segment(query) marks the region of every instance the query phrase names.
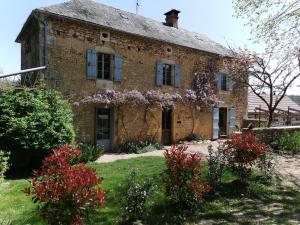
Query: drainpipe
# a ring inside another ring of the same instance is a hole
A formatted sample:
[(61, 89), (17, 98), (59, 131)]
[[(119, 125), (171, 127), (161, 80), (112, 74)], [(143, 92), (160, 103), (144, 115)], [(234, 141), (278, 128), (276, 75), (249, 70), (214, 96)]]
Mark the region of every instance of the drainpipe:
[(42, 65), (48, 67), (48, 49), (47, 42), (48, 38), (47, 33), (48, 27), (48, 23), (45, 19), (44, 21), (40, 20), (36, 14), (35, 12), (33, 15), (36, 20), (40, 23), (42, 24), (43, 28), (43, 39), (44, 43), (43, 48), (44, 46), (43, 53), (43, 64), (45, 65)]
[(48, 22), (45, 20), (40, 22), (43, 24), (44, 32), (44, 57), (43, 55), (44, 62), (44, 66), (46, 66), (47, 68), (48, 64), (48, 49), (47, 42), (48, 38), (47, 34), (48, 26)]

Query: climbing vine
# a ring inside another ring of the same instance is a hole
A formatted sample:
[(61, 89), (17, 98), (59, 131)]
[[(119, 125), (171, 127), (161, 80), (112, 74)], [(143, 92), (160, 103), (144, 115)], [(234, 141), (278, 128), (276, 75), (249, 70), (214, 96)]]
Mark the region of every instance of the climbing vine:
[[(99, 104), (108, 107), (115, 107), (120, 115), (118, 115), (124, 130), (127, 134), (127, 129), (124, 120), (123, 110), (120, 109), (124, 106), (137, 107), (144, 107), (144, 122), (149, 126), (147, 122), (147, 115), (150, 111), (151, 108), (157, 107), (161, 109), (172, 109), (176, 103), (181, 103), (189, 107), (192, 113), (193, 125), (195, 119), (194, 112), (195, 106), (197, 110), (209, 109), (215, 107), (219, 102), (214, 92), (214, 88), (211, 84), (211, 75), (207, 73), (202, 74), (194, 73), (194, 82), (193, 89), (185, 89), (181, 94), (177, 92), (173, 93), (164, 93), (158, 90), (149, 90), (144, 92), (137, 90), (124, 91), (108, 90), (108, 89), (98, 93), (87, 96), (75, 103), (75, 105), (88, 104)], [(192, 133), (194, 132), (194, 124), (193, 126)], [(134, 118), (131, 122), (135, 122)]]

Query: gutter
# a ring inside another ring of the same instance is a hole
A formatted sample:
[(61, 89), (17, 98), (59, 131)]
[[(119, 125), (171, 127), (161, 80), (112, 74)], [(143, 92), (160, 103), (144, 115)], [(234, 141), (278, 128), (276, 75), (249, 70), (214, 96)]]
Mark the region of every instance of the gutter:
[(12, 76), (21, 75), (26, 73), (38, 71), (45, 70), (46, 68), (46, 66), (41, 66), (43, 67), (39, 67), (27, 69), (12, 73), (2, 74), (0, 75), (0, 79), (3, 78), (11, 77)]

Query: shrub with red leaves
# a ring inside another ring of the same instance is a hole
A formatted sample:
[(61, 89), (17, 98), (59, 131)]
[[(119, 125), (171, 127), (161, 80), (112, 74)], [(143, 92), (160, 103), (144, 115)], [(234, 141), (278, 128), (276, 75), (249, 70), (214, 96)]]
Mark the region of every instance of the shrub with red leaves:
[(65, 145), (61, 147), (53, 150), (53, 154), (43, 160), (43, 165), (41, 169), (33, 172), (32, 187), (25, 190), (28, 195), (32, 195), (35, 203), (39, 203), (39, 209), (42, 216), (51, 224), (74, 224), (78, 225), (83, 224), (88, 215), (89, 212), (105, 204), (104, 190), (96, 187), (104, 180), (96, 176), (96, 170), (87, 167), (83, 164), (79, 164), (73, 167), (69, 162), (69, 160), (73, 159), (81, 154), (76, 146), (74, 151), (69, 146)]
[(202, 172), (202, 167), (201, 163), (202, 157), (200, 153), (187, 153), (187, 145), (173, 145), (170, 150), (166, 150), (164, 154), (167, 168), (164, 173), (164, 181), (165, 185), (166, 193), (174, 203), (181, 208), (193, 208), (198, 206), (202, 202), (204, 193), (210, 191), (210, 186), (206, 185), (201, 182)]
[[(254, 134), (250, 132), (244, 132), (240, 134), (236, 133), (231, 134), (231, 139), (227, 140), (224, 144), (224, 153), (228, 161), (229, 165), (236, 169), (240, 172), (246, 171), (250, 169), (260, 157), (264, 156), (268, 152), (268, 148), (266, 145), (259, 143)], [(241, 176), (245, 175), (243, 172)]]

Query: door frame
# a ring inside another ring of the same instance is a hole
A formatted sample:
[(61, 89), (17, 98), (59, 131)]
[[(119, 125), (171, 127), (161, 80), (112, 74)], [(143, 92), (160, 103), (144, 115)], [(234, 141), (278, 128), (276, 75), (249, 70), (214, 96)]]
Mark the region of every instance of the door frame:
[[(170, 121), (169, 137), (169, 141), (170, 143), (168, 144), (172, 144), (173, 142), (173, 126), (174, 110), (172, 109), (168, 109), (170, 110), (163, 109), (161, 112), (161, 125), (162, 125), (163, 120), (163, 115), (164, 111), (169, 111), (170, 113), (170, 117), (171, 117), (169, 121)], [(164, 144), (163, 131), (164, 130), (163, 127), (164, 126), (161, 126), (161, 138), (161, 143)]]
[[(225, 135), (222, 136), (225, 137), (225, 138), (229, 136), (229, 124), (230, 126), (229, 122), (229, 118), (230, 120), (229, 115), (230, 117), (229, 112), (229, 108), (227, 107), (219, 107), (219, 125), (220, 123), (220, 109), (224, 109), (224, 112), (226, 109), (226, 118), (225, 116), (226, 120), (225, 124), (226, 128)], [(219, 138), (221, 138), (220, 129), (220, 124), (219, 127)]]
[(95, 114), (94, 119), (95, 117), (94, 124), (94, 129), (95, 145), (97, 148), (98, 144), (97, 134), (98, 114), (98, 110), (101, 109), (109, 109), (109, 120), (110, 128), (109, 148), (107, 149), (102, 149), (107, 152), (107, 151), (111, 151), (113, 146), (115, 134), (114, 135), (115, 129), (115, 111), (113, 107), (105, 108), (107, 107), (96, 107), (95, 110)]

